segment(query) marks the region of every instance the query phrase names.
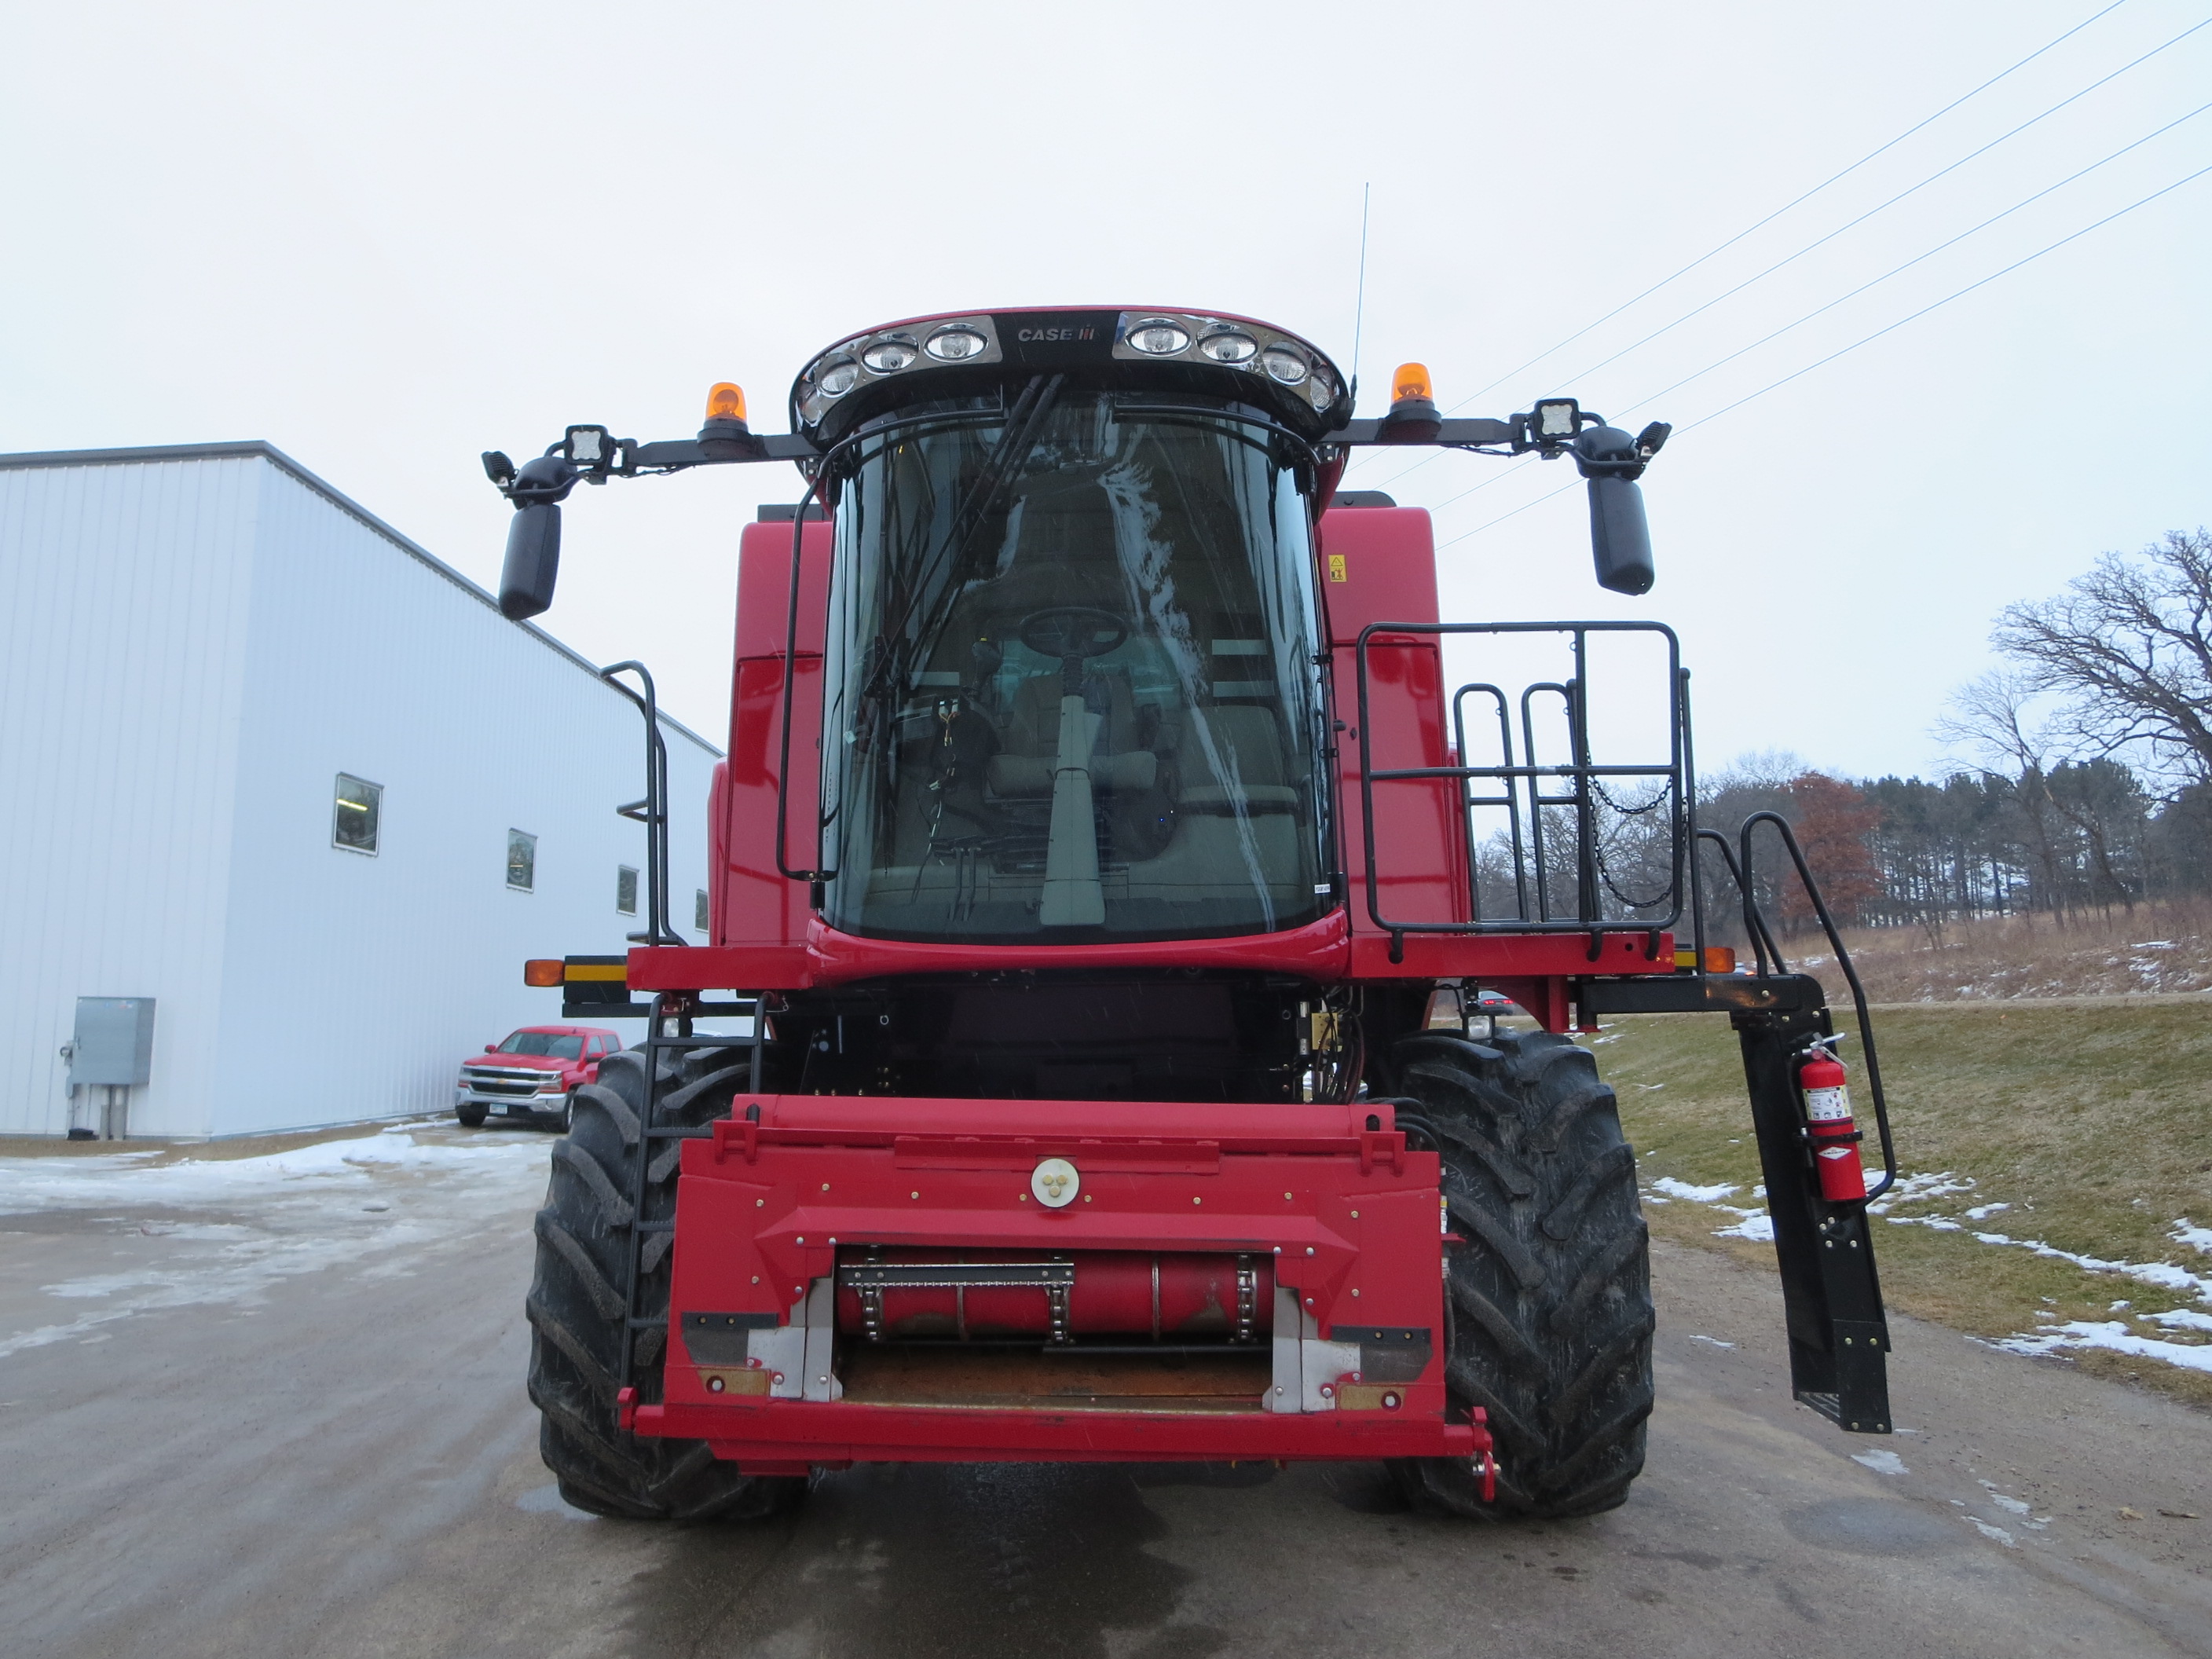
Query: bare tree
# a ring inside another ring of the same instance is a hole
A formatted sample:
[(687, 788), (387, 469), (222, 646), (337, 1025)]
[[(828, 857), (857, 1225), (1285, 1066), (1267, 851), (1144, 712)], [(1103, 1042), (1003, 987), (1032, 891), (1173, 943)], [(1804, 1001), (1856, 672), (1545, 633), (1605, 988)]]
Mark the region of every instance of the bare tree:
[[(2115, 900), (2130, 910), (2142, 890), (2140, 858), (2132, 844), (2140, 842), (2148, 804), (2131, 770), (2108, 755), (2114, 744), (2086, 743), (2073, 710), (2047, 723), (2033, 721), (2028, 708), (2042, 686), (2033, 674), (1993, 672), (1952, 693), (1949, 712), (1934, 724), (1933, 734), (1965, 750), (1992, 777), (2008, 777), (2021, 849), (2033, 863), (2031, 890), (2057, 920), (2065, 911), (2085, 904), (2106, 908)], [(2122, 868), (2124, 861), (2137, 866), (2134, 873)]]
[(2212, 781), (2212, 534), (2201, 527), (2194, 532), (2173, 532), (2133, 558), (2108, 553), (2057, 598), (2007, 607), (1992, 637), (1997, 648), (2022, 665), (2019, 682), (2029, 691), (2053, 694), (2062, 701), (2059, 727), (2078, 754), (2107, 756), (2130, 748), (2148, 756), (2152, 766), (2179, 783)]
[(2051, 739), (2047, 728), (2033, 722), (2028, 708), (2041, 686), (2033, 674), (1993, 671), (1952, 693), (1949, 711), (1931, 727), (1935, 736), (1963, 749), (1988, 772), (2017, 778), (2016, 798), (2027, 852), (2034, 861), (2035, 882), (2056, 921), (2062, 914), (2061, 855), (2054, 804), (2046, 783)]

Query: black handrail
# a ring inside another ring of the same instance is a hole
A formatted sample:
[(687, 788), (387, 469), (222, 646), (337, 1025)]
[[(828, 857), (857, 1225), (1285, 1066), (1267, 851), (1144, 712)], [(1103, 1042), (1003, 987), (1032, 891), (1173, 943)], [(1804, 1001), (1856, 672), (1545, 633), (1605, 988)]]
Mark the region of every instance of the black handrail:
[[(1858, 1023), (1885, 1171), (1882, 1179), (1866, 1194), (1869, 1200), (1879, 1197), (1891, 1188), (1897, 1177), (1897, 1166), (1867, 1000), (1857, 972), (1788, 820), (1771, 810), (1752, 813), (1740, 830), (1741, 879), (1748, 912), (1756, 908), (1753, 900), (1752, 831), (1761, 823), (1771, 823), (1779, 833), (1847, 982)], [(1782, 966), (1779, 951), (1775, 953), (1778, 969)]]
[[(1756, 903), (1732, 845), (1726, 836), (1717, 830), (1699, 830), (1697, 839), (1711, 842), (1717, 848), (1731, 878), (1735, 882), (1742, 898), (1745, 926), (1751, 941), (1759, 977), (1771, 977), (1772, 972), (1783, 971), (1781, 954), (1772, 939), (1763, 914)], [(1699, 937), (1702, 940), (1702, 915), (1700, 912)]]
[[(1379, 621), (1362, 628), (1355, 648), (1367, 914), (1376, 928), (1391, 935), (1393, 959), (1399, 959), (1407, 933), (1590, 933), (1595, 939), (1603, 929), (1595, 840), (1595, 781), (1610, 777), (1663, 778), (1674, 799), (1668, 818), (1672, 844), (1665, 916), (1638, 918), (1633, 927), (1656, 937), (1684, 915), (1685, 836), (1694, 829), (1694, 812), (1687, 805), (1686, 674), (1680, 666), (1679, 640), (1665, 624), (1643, 622), (1495, 623), (1419, 623)], [(1516, 764), (1506, 699), (1499, 689), (1480, 682), (1462, 688), (1452, 701), (1453, 731), (1461, 765), (1384, 769), (1373, 766), (1369, 651), (1413, 645), (1419, 640), (1381, 636), (1548, 633), (1569, 635), (1577, 662), (1573, 680), (1532, 684), (1522, 696), (1522, 763)], [(1457, 922), (1390, 920), (1381, 912), (1374, 784), (1431, 779), (1455, 781), (1468, 850), (1469, 918)], [(1653, 633), (1665, 641), (1668, 653), (1669, 755), (1665, 764), (1600, 765), (1591, 758), (1584, 695), (1588, 636), (1594, 633)], [(1503, 805), (1509, 809), (1519, 915), (1492, 918), (1481, 915), (1471, 815), (1477, 807)], [(1541, 817), (1546, 806), (1571, 806), (1577, 813), (1576, 875), (1578, 916), (1553, 918)], [(1468, 765), (1462, 698), (1485, 691), (1499, 701), (1504, 764), (1490, 768)], [(1536, 765), (1531, 698), (1547, 690), (1563, 698), (1570, 729), (1570, 761), (1565, 765)], [(1501, 783), (1506, 797), (1474, 796), (1469, 787), (1478, 778)], [(1525, 787), (1529, 803), (1527, 854), (1523, 853), (1518, 795)], [(1533, 859), (1536, 915), (1530, 918), (1525, 864)], [(1541, 792), (1546, 780), (1567, 781), (1571, 789), (1547, 796)]]
[[(1462, 808), (1471, 915), (1479, 920), (1481, 916), (1478, 848), (1474, 836), (1473, 809), (1503, 806), (1508, 816), (1518, 915), (1526, 915), (1528, 908), (1527, 875), (1518, 791), (1509, 779), (1502, 796), (1476, 796), (1471, 793), (1472, 779), (1462, 787)], [(1469, 754), (1464, 715), (1464, 701), (1470, 693), (1487, 693), (1495, 700), (1499, 729), (1501, 764), (1510, 767), (1514, 753), (1509, 699), (1500, 686), (1476, 681), (1462, 686), (1455, 693), (1452, 707), (1454, 750), (1464, 764)]]
[[(645, 824), (647, 830), (647, 929), (626, 936), (630, 942), (652, 945), (688, 945), (689, 942), (666, 926), (668, 872), (667, 755), (658, 714), (657, 696), (652, 675), (641, 662), (627, 660), (600, 669), (600, 678), (634, 702), (644, 715), (647, 731), (645, 799), (617, 808), (618, 814)], [(624, 672), (635, 672), (643, 685), (642, 696), (615, 678)]]

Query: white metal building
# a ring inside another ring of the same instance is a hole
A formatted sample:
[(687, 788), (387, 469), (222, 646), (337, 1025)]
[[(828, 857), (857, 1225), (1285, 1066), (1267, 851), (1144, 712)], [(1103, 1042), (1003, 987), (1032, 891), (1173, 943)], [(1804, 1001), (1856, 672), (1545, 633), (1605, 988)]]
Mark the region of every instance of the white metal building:
[[(269, 445), (257, 442), (0, 457), (0, 1133), (53, 1135), (100, 1122), (100, 1106), (70, 1098), (64, 1060), (80, 997), (155, 1000), (150, 1080), (127, 1101), (131, 1135), (185, 1138), (257, 1133), (446, 1109), (459, 1061), (518, 1024), (558, 1019), (558, 994), (520, 984), (526, 957), (620, 951), (643, 914), (644, 830), (614, 810), (644, 795), (644, 719), (582, 659), (536, 628), (506, 622), (489, 595)], [(671, 925), (696, 940), (695, 894), (706, 886), (705, 807), (716, 749), (665, 720), (671, 790)]]

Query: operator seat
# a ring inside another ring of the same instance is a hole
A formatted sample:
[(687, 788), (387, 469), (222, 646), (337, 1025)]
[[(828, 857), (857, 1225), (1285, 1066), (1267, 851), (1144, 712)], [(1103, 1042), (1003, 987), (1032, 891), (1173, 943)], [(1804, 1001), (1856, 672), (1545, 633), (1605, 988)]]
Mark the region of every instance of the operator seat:
[[(1051, 796), (1053, 768), (1057, 759), (1063, 681), (1056, 671), (1023, 680), (1012, 698), (1007, 726), (1000, 750), (989, 762), (988, 775), (992, 790), (1002, 799), (1046, 798)], [(1136, 704), (1127, 674), (1105, 672), (1088, 678), (1087, 686), (1103, 690), (1106, 706), (1088, 766), (1093, 787), (1102, 792), (1133, 791), (1152, 787), (1158, 776), (1158, 758), (1151, 750), (1138, 746)]]

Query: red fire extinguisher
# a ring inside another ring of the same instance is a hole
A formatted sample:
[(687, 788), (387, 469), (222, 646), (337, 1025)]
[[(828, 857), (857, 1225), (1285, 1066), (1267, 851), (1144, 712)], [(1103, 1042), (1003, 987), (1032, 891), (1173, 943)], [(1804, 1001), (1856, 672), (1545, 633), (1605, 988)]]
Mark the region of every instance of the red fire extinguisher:
[(1821, 1194), (1827, 1202), (1835, 1203), (1864, 1200), (1867, 1190), (1849, 1096), (1846, 1071), (1827, 1047), (1814, 1047), (1800, 1067), (1798, 1076)]

